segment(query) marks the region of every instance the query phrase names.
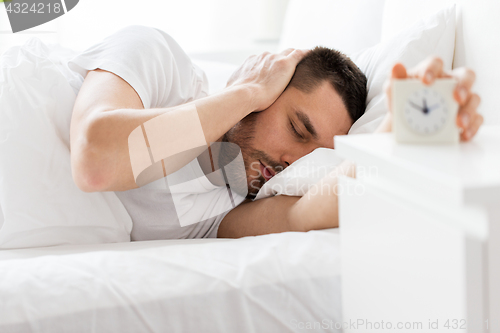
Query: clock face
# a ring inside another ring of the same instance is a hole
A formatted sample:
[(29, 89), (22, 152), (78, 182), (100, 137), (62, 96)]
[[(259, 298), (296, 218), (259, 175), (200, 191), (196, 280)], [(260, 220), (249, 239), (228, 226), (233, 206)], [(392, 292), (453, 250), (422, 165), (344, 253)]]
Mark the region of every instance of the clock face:
[(434, 134), (443, 128), (448, 118), (448, 109), (444, 99), (439, 92), (429, 87), (425, 87), (415, 91), (409, 95), (406, 101), (404, 109), (403, 116), (410, 128), (417, 133), (425, 135), (426, 134)]

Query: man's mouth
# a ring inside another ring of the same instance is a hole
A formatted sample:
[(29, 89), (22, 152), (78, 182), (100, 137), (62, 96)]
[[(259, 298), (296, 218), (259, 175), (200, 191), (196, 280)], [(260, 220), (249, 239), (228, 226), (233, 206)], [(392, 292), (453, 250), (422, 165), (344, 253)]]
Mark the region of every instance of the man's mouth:
[(260, 169), (261, 173), (265, 179), (267, 181), (272, 178), (275, 174), (275, 173), (270, 166), (265, 166), (259, 159), (260, 165)]

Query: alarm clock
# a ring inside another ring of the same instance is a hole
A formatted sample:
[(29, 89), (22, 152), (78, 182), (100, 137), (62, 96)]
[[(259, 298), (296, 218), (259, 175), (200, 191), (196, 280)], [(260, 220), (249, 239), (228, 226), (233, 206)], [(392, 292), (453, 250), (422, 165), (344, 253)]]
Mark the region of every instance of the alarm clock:
[(448, 78), (436, 79), (432, 85), (426, 85), (418, 79), (393, 79), (392, 84), (392, 100), (393, 124), (392, 124), (395, 140), (400, 143), (427, 144), (455, 144), (459, 142), (459, 129), (456, 124), (456, 120), (458, 109), (458, 104), (453, 97), (453, 93), (457, 83), (456, 79)]

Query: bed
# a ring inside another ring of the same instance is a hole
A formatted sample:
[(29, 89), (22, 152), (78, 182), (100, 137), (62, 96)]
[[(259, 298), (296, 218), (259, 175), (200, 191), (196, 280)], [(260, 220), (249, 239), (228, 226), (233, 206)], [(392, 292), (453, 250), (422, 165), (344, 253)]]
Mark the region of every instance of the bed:
[(291, 332), (308, 323), (319, 322), (323, 319), (335, 322), (341, 318), (338, 298), (340, 293), (339, 236), (336, 230), (305, 233), (287, 233), (245, 238), (237, 240), (213, 239), (171, 240), (91, 245), (73, 245), (4, 251), (0, 252), (1, 300), (0, 332)]
[[(0, 238), (0, 332), (288, 332), (295, 332), (311, 326), (331, 331), (340, 320), (340, 262), (338, 230), (313, 231), (306, 233), (291, 232), (238, 239), (195, 239), (130, 242), (131, 218), (113, 192), (84, 193), (72, 181), (70, 164), (69, 128), (72, 107), (83, 78), (68, 68), (67, 63), (75, 54), (72, 50), (31, 39), (26, 44), (6, 50), (0, 61)], [(201, 61), (197, 63), (205, 70), (212, 85), (212, 93), (221, 88), (234, 69), (234, 65)]]
[[(70, 114), (55, 118), (50, 110), (68, 109), (74, 101), (76, 88), (82, 81), (63, 65), (72, 54), (70, 50), (49, 48), (33, 40), (22, 49), (16, 49), (16, 55), (45, 68), (43, 84), (33, 76), (33, 65), (20, 66), (15, 57), (5, 58), (0, 78), (30, 76), (29, 84), (52, 98), (41, 104), (38, 118), (12, 118), (20, 116), (0, 109), (0, 156), (17, 156), (17, 163), (0, 158), (0, 332), (333, 332), (343, 332), (340, 242), (343, 228), (303, 233), (291, 232), (232, 240), (224, 239), (176, 240), (129, 242), (131, 220), (113, 193), (84, 193), (67, 181), (70, 170), (68, 163)], [(497, 2), (485, 0), (438, 1), (430, 0), (402, 4), (397, 0), (315, 1), (290, 0), (288, 6), (280, 47), (311, 47), (317, 44), (338, 48), (351, 56), (369, 77), (369, 94), (366, 113), (349, 134), (368, 133), (376, 127), (385, 111), (382, 84), (393, 61), (401, 60), (410, 67), (427, 55), (436, 53), (444, 59), (447, 67), (471, 66), (478, 75), (476, 89), (483, 92), (482, 111), (488, 124), (500, 124), (498, 81), (500, 50), (497, 40), (473, 38), (500, 29), (496, 16), (500, 9)], [(196, 63), (206, 72), (213, 92), (221, 90), (235, 65), (197, 59)], [(8, 140), (21, 140), (36, 132), (42, 140), (29, 144), (36, 152), (50, 145), (51, 161), (41, 155), (29, 156), (19, 155)], [(34, 100), (18, 98), (7, 100), (21, 110), (31, 106)], [(0, 81), (0, 108), (12, 92)], [(60, 99), (51, 87), (57, 87), (66, 97)], [(282, 194), (268, 186), (268, 195)], [(17, 243), (6, 235), (18, 234)], [(28, 166), (39, 165), (38, 174)], [(358, 38), (351, 38), (348, 32), (355, 32)], [(23, 120), (29, 126), (19, 126)], [(288, 180), (276, 177), (276, 182)], [(331, 164), (339, 162), (332, 157)], [(46, 181), (40, 183), (40, 174)], [(63, 74), (65, 82), (58, 80)]]

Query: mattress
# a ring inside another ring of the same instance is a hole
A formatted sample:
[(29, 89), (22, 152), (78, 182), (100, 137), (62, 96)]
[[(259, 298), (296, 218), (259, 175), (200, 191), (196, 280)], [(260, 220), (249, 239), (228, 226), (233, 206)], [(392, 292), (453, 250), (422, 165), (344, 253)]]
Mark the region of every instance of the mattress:
[(340, 261), (338, 228), (318, 231), (282, 233), (236, 239), (205, 239), (173, 240), (87, 245), (69, 245), (39, 248), (0, 251), (0, 332), (212, 332), (302, 332), (309, 327), (315, 327), (314, 332), (340, 332), (336, 328), (341, 320), (340, 295)]

